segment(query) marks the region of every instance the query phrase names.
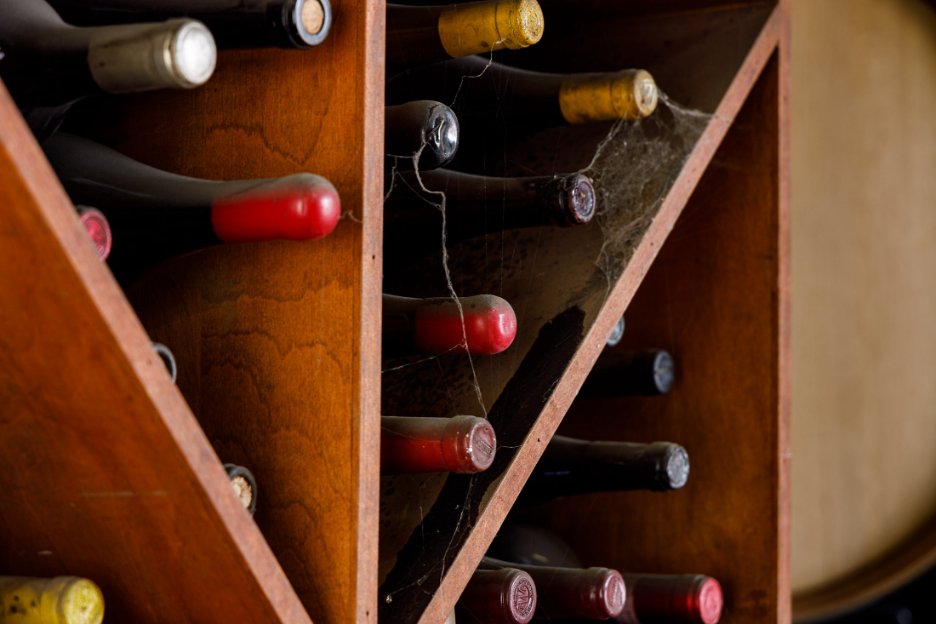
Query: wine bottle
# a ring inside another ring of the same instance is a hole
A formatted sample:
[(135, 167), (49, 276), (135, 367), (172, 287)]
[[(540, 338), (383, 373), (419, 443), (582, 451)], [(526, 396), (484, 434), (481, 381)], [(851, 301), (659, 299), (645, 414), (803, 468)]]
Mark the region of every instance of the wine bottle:
[(548, 592), (539, 592), (534, 619), (572, 618), (582, 618), (594, 620), (605, 620), (617, 616), (624, 607), (626, 595), (625, 584), (619, 571), (603, 567), (575, 568), (515, 564), (487, 556), (482, 559), (479, 569), (496, 570), (506, 568), (518, 569), (530, 575), (536, 585), (541, 588), (549, 588)]
[(250, 515), (253, 516), (256, 510), (257, 496), (257, 485), (256, 480), (251, 472), (245, 467), (234, 464), (226, 463), (224, 467), (228, 475), (233, 491)]
[(670, 491), (683, 487), (688, 479), (689, 459), (684, 447), (666, 441), (649, 444), (579, 440), (562, 436), (553, 436), (518, 498), (517, 506), (529, 506), (561, 497), (585, 493), (632, 490)]
[(102, 624), (104, 612), (104, 601), (102, 592), (96, 584), (88, 579), (72, 576), (62, 576), (47, 578), (0, 576), (0, 621), (22, 624)]
[(538, 596), (533, 579), (525, 572), (515, 569), (506, 568), (497, 570), (477, 570), (472, 576), (462, 594), (456, 607), (459, 624), (473, 623), (488, 624), (528, 624), (534, 616)]
[(582, 562), (571, 546), (555, 533), (545, 527), (524, 523), (507, 521), (502, 525), (487, 551), (488, 556), (505, 561), (528, 565), (539, 565), (555, 567), (576, 568), (584, 567)]
[(213, 36), (202, 23), (189, 19), (175, 19), (160, 23), (122, 25), (81, 28), (66, 24), (45, 0), (4, 0), (0, 5), (0, 46), (5, 54), (0, 61), (0, 75), (20, 109), (61, 106), (91, 95), (135, 92), (163, 88), (191, 88), (203, 84), (214, 73), (216, 50)]
[(57, 133), (42, 146), (72, 202), (94, 206), (106, 215), (117, 240), (108, 262), (118, 279), (128, 279), (160, 260), (213, 245), (281, 240), (308, 241), (323, 237), (333, 230), (340, 216), (340, 202), (334, 187), (325, 178), (310, 174), (297, 174), (283, 178), (222, 182), (203, 180), (168, 173), (142, 164), (94, 142), (62, 133)]
[(421, 7), (387, 4), (386, 21), (386, 67), (388, 76), (413, 66), (503, 49), (521, 49), (537, 43), (542, 37), (544, 25), (543, 14), (537, 0), (485, 0), (478, 2)]
[(525, 130), (620, 119), (636, 119), (650, 115), (658, 104), (658, 91), (652, 76), (644, 70), (628, 69), (611, 73), (560, 74), (537, 72), (512, 68), (479, 56), (471, 56), (405, 72), (388, 82), (386, 97), (391, 104), (403, 99), (430, 99), (450, 103), (463, 126), (474, 118), (483, 117), (487, 120), (496, 115)]
[(478, 176), (440, 169), (421, 173), (417, 179), (415, 172), (400, 173), (384, 203), (384, 242), (386, 271), (391, 273), (441, 249), (443, 214), (440, 209), (444, 192), (445, 204), (445, 242), (450, 245), (490, 233), (499, 233), (511, 229), (544, 226), (568, 227), (587, 224), (595, 213), (595, 191), (590, 179), (582, 174), (517, 178), (501, 178)]
[(509, 303), (503, 299), (492, 295), (481, 295), (458, 298), (458, 304), (453, 298), (445, 297), (418, 299), (383, 294), (383, 359), (418, 353), (433, 355), (464, 353), (487, 355), (500, 353), (510, 346), (516, 334), (517, 324), (515, 313)]
[[(438, 208), (444, 193), (446, 214), (449, 226), (448, 240), (457, 241), (486, 233), (493, 230), (510, 229), (547, 225), (570, 227), (588, 223), (594, 215), (596, 202), (595, 190), (590, 178), (581, 174), (511, 178), (488, 177), (442, 170), (420, 173), (418, 177), (414, 172), (400, 174), (384, 204), (386, 227), (398, 227), (410, 232), (429, 226), (435, 238), (439, 234), (440, 212)], [(500, 217), (489, 225), (479, 219), (487, 207), (496, 209)]]
[(696, 575), (622, 574), (628, 595), (623, 611), (613, 620), (617, 624), (717, 624), (720, 619), (723, 605), (723, 595), (721, 587), (717, 580), (708, 576)]
[(177, 382), (177, 363), (170, 349), (161, 343), (153, 342), (152, 346), (154, 350), (160, 358), (165, 366), (168, 373), (173, 384)]
[(68, 23), (84, 26), (159, 21), (176, 17), (186, 17), (199, 20), (209, 28), (221, 48), (274, 47), (305, 49), (319, 44), (327, 37), (332, 21), (332, 10), (327, 0), (204, 0), (49, 0)]
[(612, 348), (617, 346), (623, 338), (625, 330), (625, 318), (622, 316), (617, 322), (612, 330), (606, 343), (606, 348)]
[(425, 171), (443, 166), (454, 158), (459, 144), (459, 131), (458, 120), (450, 108), (438, 102), (427, 100), (420, 100), (394, 106), (388, 106), (385, 110), (385, 154), (394, 161), (390, 165), (398, 170), (411, 170), (416, 168), (416, 158), (418, 154), (418, 170)]
[(580, 389), (578, 398), (605, 398), (638, 395), (651, 396), (669, 393), (674, 383), (674, 366), (672, 358), (667, 351), (655, 349), (646, 350), (606, 352), (602, 353)]
[(448, 472), (463, 474), (472, 474), (486, 470), (493, 462), (496, 451), (496, 435), (488, 421), (482, 418), (462, 415), (447, 418), (381, 416), (381, 474)]
[(112, 246), (113, 238), (109, 223), (103, 213), (91, 207), (79, 205), (75, 207), (79, 215), (79, 219), (93, 245), (98, 255), (102, 260), (106, 260), (110, 253)]

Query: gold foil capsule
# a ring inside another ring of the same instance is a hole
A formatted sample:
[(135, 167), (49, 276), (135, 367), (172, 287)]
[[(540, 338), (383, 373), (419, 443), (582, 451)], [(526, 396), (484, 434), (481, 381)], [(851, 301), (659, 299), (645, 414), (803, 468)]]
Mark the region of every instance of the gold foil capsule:
[(621, 119), (636, 119), (650, 115), (656, 108), (658, 101), (658, 90), (651, 74), (647, 71), (630, 69), (614, 73), (601, 73), (579, 74), (561, 85), (559, 97), (561, 112), (568, 123), (574, 124)]
[(443, 47), (451, 57), (456, 58), (502, 49), (521, 49), (537, 43), (542, 37), (545, 19), (537, 0), (487, 0), (487, 1), (459, 4), (440, 13), (438, 28)]
[(96, 584), (87, 579), (71, 576), (62, 576), (51, 578), (40, 578), (0, 576), (0, 608), (7, 619), (0, 616), (0, 621), (8, 621), (20, 624), (101, 624), (104, 612), (104, 602), (102, 593)]

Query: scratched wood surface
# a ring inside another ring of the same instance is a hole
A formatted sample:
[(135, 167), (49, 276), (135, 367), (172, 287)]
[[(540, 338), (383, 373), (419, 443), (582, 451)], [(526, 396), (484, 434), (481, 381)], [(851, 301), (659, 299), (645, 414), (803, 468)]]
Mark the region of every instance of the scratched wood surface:
[(221, 52), (215, 76), (202, 90), (152, 94), (88, 106), (72, 124), (72, 130), (98, 139), (147, 164), (190, 176), (227, 180), (275, 177), (306, 171), (325, 176), (338, 188), (344, 214), (334, 232), (320, 241), (239, 246), (207, 251), (170, 261), (128, 289), (128, 295), (150, 335), (173, 350), (179, 363), (179, 386), (219, 457), (248, 467), (258, 479), (259, 497), (256, 521), (313, 621), (321, 623), (373, 622), (376, 617), (376, 522), (379, 446), (379, 385), (383, 96), (383, 2), (362, 3), (333, 2), (334, 26), (326, 43), (308, 51), (260, 50)]
[[(605, 239), (596, 224), (564, 231), (544, 229), (493, 235), (449, 248), (453, 289), (461, 296), (490, 292), (506, 298), (517, 312), (519, 329), (514, 345), (502, 354), (469, 360), (464, 356), (385, 361), (382, 400), (384, 413), (411, 415), (486, 414), (497, 432), (500, 447), (493, 467), (477, 476), (386, 477), (382, 480), (380, 519), (380, 618), (385, 621), (437, 624), (445, 618), (497, 530), (527, 475), (551, 436), (612, 327), (629, 302), (732, 120), (787, 29), (784, 9), (763, 15), (726, 84), (716, 111), (681, 172), (655, 213), (620, 251), (627, 267), (615, 284), (595, 264)], [(762, 221), (738, 224), (735, 230), (763, 225), (762, 235), (780, 240), (777, 224), (779, 200), (778, 96), (776, 86), (778, 71), (775, 61), (766, 72), (774, 82), (761, 87), (755, 108), (763, 118), (764, 153), (774, 156), (759, 177), (743, 182), (739, 195), (754, 190), (765, 193), (764, 211), (774, 210), (773, 230)], [(784, 508), (778, 492), (782, 472), (776, 452), (758, 464), (758, 470), (772, 477), (758, 494), (774, 501), (768, 510), (777, 522), (755, 529), (756, 539), (772, 547), (773, 577), (763, 579), (769, 591), (763, 606), (778, 621), (788, 621), (788, 592), (784, 589), (781, 516)], [(416, 296), (445, 294), (448, 285), (437, 257), (387, 279), (388, 291)], [(560, 145), (558, 170), (577, 159), (579, 145)], [(759, 440), (779, 446), (779, 406), (774, 402), (775, 426)], [(758, 298), (760, 315), (777, 314), (776, 305)], [(779, 361), (769, 370), (774, 388), (779, 388)], [(722, 11), (725, 24), (752, 23)], [(779, 353), (778, 328), (772, 333), (774, 354)], [(724, 31), (710, 30), (725, 39)]]
[(569, 540), (587, 565), (603, 565), (629, 572), (709, 574), (720, 580), (727, 599), (721, 621), (743, 623), (789, 621), (789, 595), (779, 576), (789, 574), (781, 555), (780, 535), (788, 530), (779, 505), (785, 445), (779, 443), (786, 418), (787, 373), (782, 368), (787, 344), (780, 339), (788, 294), (783, 276), (789, 259), (781, 251), (781, 227), (787, 216), (780, 203), (778, 106), (779, 62), (774, 55), (742, 109), (627, 310), (625, 335), (618, 349), (664, 348), (674, 356), (677, 380), (669, 396), (574, 401), (559, 430), (560, 434), (589, 439), (647, 442), (662, 440), (683, 444), (692, 464), (688, 484), (681, 490), (665, 494), (650, 492), (608, 493), (561, 499), (537, 511), (536, 519), (548, 517), (547, 524)]
[(4, 494), (0, 509), (0, 568), (6, 574), (33, 576), (78, 575), (93, 579), (103, 590), (108, 622), (311, 622), (258, 529), (233, 494), (224, 470), (113, 278), (97, 256), (65, 194), (4, 88), (0, 89), (0, 258), (6, 268), (0, 276), (0, 466), (4, 474)]

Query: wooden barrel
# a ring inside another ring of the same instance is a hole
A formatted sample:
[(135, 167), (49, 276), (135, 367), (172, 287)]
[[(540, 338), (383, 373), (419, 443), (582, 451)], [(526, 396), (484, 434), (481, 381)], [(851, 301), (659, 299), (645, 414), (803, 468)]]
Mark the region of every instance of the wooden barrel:
[(861, 607), (908, 582), (936, 563), (936, 352), (936, 134), (932, 105), (936, 98), (936, 15), (919, 0), (794, 0), (792, 65), (793, 293), (792, 346), (792, 585), (794, 622), (813, 622)]

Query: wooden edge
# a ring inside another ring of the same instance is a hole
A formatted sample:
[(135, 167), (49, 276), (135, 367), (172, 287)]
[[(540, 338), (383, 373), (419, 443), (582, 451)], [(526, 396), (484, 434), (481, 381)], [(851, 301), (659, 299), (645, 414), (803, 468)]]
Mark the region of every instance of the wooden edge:
[(364, 78), (361, 103), (364, 107), (363, 122), (364, 154), (362, 176), (362, 210), (363, 230), (361, 238), (360, 304), (356, 308), (356, 326), (359, 330), (360, 347), (354, 367), (357, 374), (354, 412), (357, 416), (354, 434), (356, 445), (355, 468), (357, 476), (357, 508), (354, 551), (355, 590), (349, 598), (355, 601), (352, 611), (358, 624), (377, 624), (379, 507), (380, 468), (380, 421), (383, 253), (383, 205), (385, 53), (385, 0), (364, 3), (366, 12), (364, 46), (358, 52), (363, 55)]
[(779, 92), (778, 110), (779, 146), (779, 213), (778, 217), (779, 255), (779, 329), (778, 344), (779, 402), (778, 454), (779, 460), (778, 495), (778, 554), (777, 623), (790, 624), (792, 615), (791, 580), (791, 430), (791, 287), (790, 162), (790, 43), (791, 39), (790, 0), (781, 0), (778, 8)]
[(149, 338), (117, 283), (85, 239), (85, 234), (76, 216), (70, 219), (61, 215), (75, 214), (74, 208), (44, 155), (18, 111), (6, 89), (0, 89), (0, 140), (16, 158), (25, 184), (40, 210), (45, 223), (61, 244), (71, 264), (157, 410), (215, 511), (230, 540), (256, 578), (282, 622), (312, 623), (257, 526), (243, 511), (241, 504), (233, 494), (224, 469), (181, 394), (166, 375), (160, 358), (153, 350)]
[(419, 619), (418, 624), (440, 624), (446, 619), (517, 497), (522, 487), (572, 402), (582, 382), (594, 364), (613, 327), (621, 317), (715, 153), (734, 119), (777, 46), (786, 28), (786, 14), (781, 7), (776, 7), (767, 21), (702, 136), (698, 140), (684, 167), (629, 262), (622, 277), (618, 280), (563, 376), (527, 437), (526, 441), (503, 476), (490, 502), (480, 515), (474, 528), (454, 560), (440, 587)]
[(901, 542), (900, 546), (841, 579), (814, 590), (793, 596), (792, 605), (792, 618), (798, 624), (804, 624), (821, 621), (833, 616), (843, 615), (863, 607), (912, 581), (936, 565), (936, 521), (932, 521)]

